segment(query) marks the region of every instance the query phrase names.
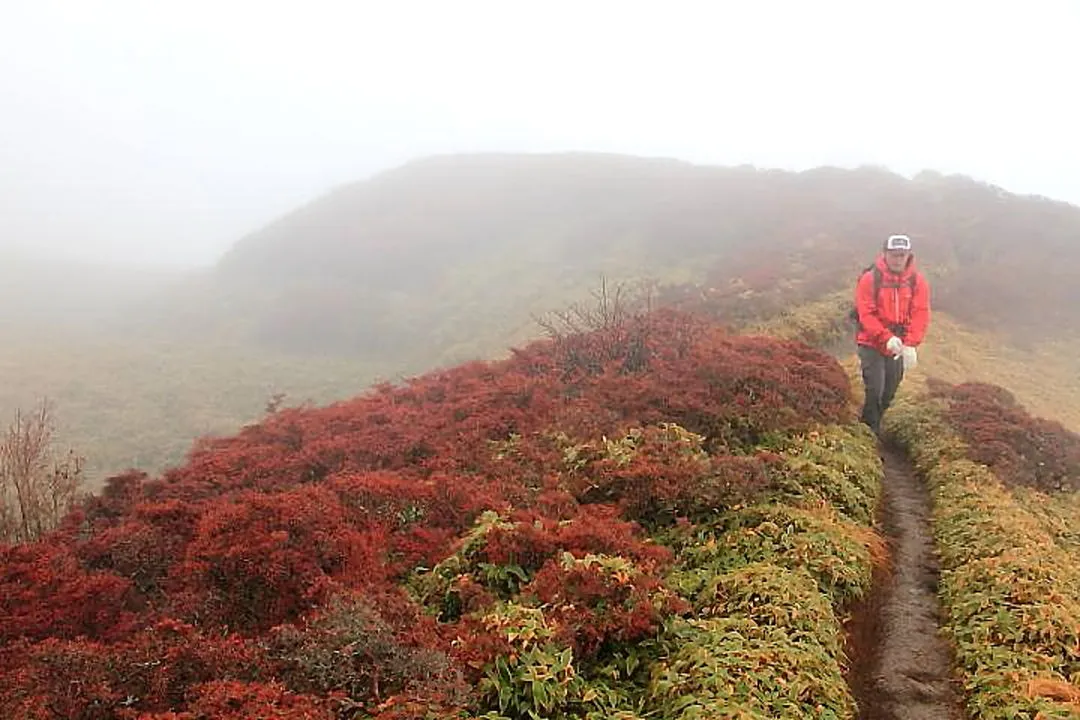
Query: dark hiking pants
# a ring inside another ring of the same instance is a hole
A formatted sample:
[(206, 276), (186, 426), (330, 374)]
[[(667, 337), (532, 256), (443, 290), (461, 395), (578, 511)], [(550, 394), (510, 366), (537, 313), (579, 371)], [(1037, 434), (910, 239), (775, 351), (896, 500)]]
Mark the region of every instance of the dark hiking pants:
[(903, 378), (903, 363), (901, 359), (883, 355), (874, 348), (859, 345), (858, 354), (865, 391), (865, 399), (860, 419), (871, 428), (875, 433), (879, 433), (882, 416), (891, 403)]

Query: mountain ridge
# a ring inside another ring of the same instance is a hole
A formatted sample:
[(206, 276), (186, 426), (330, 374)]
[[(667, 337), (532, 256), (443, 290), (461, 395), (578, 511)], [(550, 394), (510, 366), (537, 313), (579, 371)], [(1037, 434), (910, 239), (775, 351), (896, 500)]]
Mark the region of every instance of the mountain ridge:
[[(41, 393), (54, 397), (65, 435), (80, 451), (100, 459), (95, 471), (111, 472), (134, 460), (154, 470), (179, 462), (188, 442), (253, 420), (270, 397), (284, 392), (290, 403), (332, 401), (379, 380), (398, 379), (472, 359), (497, 357), (545, 333), (536, 320), (591, 298), (601, 283), (653, 283), (650, 300), (701, 309), (726, 325), (749, 330), (778, 315), (811, 308), (842, 352), (851, 345), (842, 307), (858, 272), (872, 257), (881, 236), (901, 228), (915, 237), (919, 263), (931, 279), (937, 324), (921, 359), (956, 382), (973, 373), (1003, 381), (1043, 412), (1075, 424), (1070, 403), (1076, 341), (1068, 335), (1079, 306), (1076, 250), (1068, 243), (1080, 227), (1078, 208), (1058, 201), (1018, 196), (973, 179), (926, 172), (909, 179), (881, 168), (819, 168), (798, 173), (745, 167), (703, 169), (678, 160), (599, 155), (563, 154), (531, 157), (523, 171), (516, 155), (484, 155), (472, 159), (479, 185), (453, 181), (463, 161), (459, 155), (419, 161), (380, 174), (379, 202), (364, 200), (387, 226), (402, 217), (397, 255), (376, 257), (384, 265), (367, 267), (351, 228), (350, 193), (367, 197), (368, 180), (339, 187), (334, 207), (342, 213), (338, 234), (319, 235), (320, 201), (305, 204), (303, 212), (316, 224), (312, 233), (280, 232), (281, 255), (263, 264), (274, 272), (248, 272), (241, 261), (260, 248), (256, 232), (220, 266), (187, 275), (165, 288), (154, 278), (123, 322), (77, 322), (77, 298), (57, 314), (76, 321), (60, 327), (37, 321), (21, 325), (0, 352), (0, 364), (11, 381), (0, 395), (0, 411), (32, 406)], [(510, 174), (518, 179), (502, 189), (505, 204), (473, 189)], [(414, 234), (420, 242), (448, 241), (444, 256), (409, 249)], [(1040, 366), (1050, 390), (1021, 379), (1028, 365)], [(320, 243), (343, 244), (333, 262), (321, 260)], [(30, 296), (15, 294), (6, 307), (15, 309)], [(470, 227), (489, 230), (473, 243)], [(45, 274), (37, 296), (51, 293)]]
[[(672, 159), (584, 153), (479, 154), (427, 157), (339, 187), (239, 240), (221, 259), (211, 275), (211, 297), (251, 285), (276, 288), (276, 295), (247, 303), (248, 333), (257, 343), (294, 350), (326, 344), (348, 352), (382, 352), (379, 338), (393, 338), (391, 354), (403, 351), (441, 358), (449, 349), (448, 337), (465, 335), (452, 318), (498, 305), (497, 330), (469, 355), (450, 353), (444, 361), (479, 357), (523, 339), (512, 330), (544, 306), (584, 297), (602, 274), (615, 279), (650, 279), (662, 285), (719, 288), (725, 312), (740, 316), (739, 304), (726, 295), (749, 292), (776, 296), (741, 304), (768, 311), (813, 300), (849, 285), (887, 235), (901, 231), (913, 236), (921, 269), (935, 279), (935, 303), (966, 321), (990, 329), (1000, 320), (1017, 340), (1044, 338), (1072, 316), (1073, 302), (1080, 303), (1080, 252), (1070, 242), (1080, 228), (1080, 207), (1040, 196), (1022, 196), (967, 177), (924, 171), (908, 178), (880, 167), (822, 167), (798, 171), (703, 165)], [(1048, 296), (1040, 315), (1029, 312), (1034, 292)], [(343, 313), (358, 315), (344, 327), (330, 319)], [(996, 271), (998, 262), (1008, 264), (1009, 272)], [(383, 314), (386, 323), (364, 314)], [(291, 327), (305, 330), (293, 338)]]

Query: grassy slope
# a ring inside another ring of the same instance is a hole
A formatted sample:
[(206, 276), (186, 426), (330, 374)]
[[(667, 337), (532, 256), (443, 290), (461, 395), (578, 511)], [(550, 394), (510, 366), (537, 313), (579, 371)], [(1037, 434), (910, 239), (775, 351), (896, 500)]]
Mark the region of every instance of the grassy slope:
[[(927, 377), (934, 377), (950, 383), (983, 382), (1005, 387), (1034, 415), (1058, 421), (1074, 431), (1080, 430), (1080, 338), (1070, 337), (1018, 346), (1005, 337), (966, 326), (947, 313), (935, 310), (930, 330), (918, 356), (918, 367), (907, 376), (906, 385), (924, 389)], [(759, 332), (796, 339), (829, 349), (839, 358), (852, 377), (857, 403), (861, 403), (861, 384), (857, 379), (858, 366), (851, 329), (843, 319), (849, 294), (841, 291), (795, 308), (781, 317), (747, 326), (744, 332)]]
[(951, 383), (968, 382), (986, 382), (1007, 388), (1035, 415), (1058, 420), (1076, 432), (1080, 430), (1080, 339), (1063, 339), (1038, 343), (1026, 349), (1012, 345), (1006, 339), (987, 332), (978, 332), (966, 327), (947, 315), (939, 313), (928, 335), (916, 377), (934, 376)]
[[(944, 417), (942, 404), (926, 397), (928, 375), (955, 383), (976, 381), (1006, 387), (1033, 415), (1048, 417), (1077, 430), (1075, 358), (1080, 345), (1062, 342), (1023, 349), (1008, 346), (1000, 338), (968, 329), (939, 312), (920, 364), (901, 389), (896, 405), (885, 417), (886, 432), (904, 446), (927, 483), (932, 497), (935, 540), (943, 566), (940, 592), (944, 610), (943, 628), (953, 645), (968, 714), (988, 720), (1021, 717), (1061, 720), (1080, 719), (1080, 630), (1075, 623), (1080, 611), (1080, 492), (1046, 492), (1013, 484), (1011, 479), (969, 459), (971, 452)], [(841, 293), (750, 329), (820, 342), (833, 348), (852, 380), (854, 409), (862, 403), (857, 361), (844, 332), (833, 320), (845, 297)], [(1006, 447), (1017, 441), (1007, 430), (998, 436)], [(1044, 437), (1049, 454), (1061, 447)], [(1043, 464), (1036, 457), (1023, 462)]]
[[(24, 342), (6, 326), (0, 361), (6, 384), (0, 388), (0, 417), (46, 393), (55, 397), (61, 428), (99, 475), (135, 463), (153, 472), (179, 460), (193, 439), (207, 432), (228, 432), (259, 416), (268, 395), (283, 390), (295, 401), (347, 398), (374, 379), (413, 374), (477, 357), (497, 356), (539, 334), (530, 316), (588, 298), (603, 272), (619, 280), (647, 274), (660, 281), (709, 286), (709, 301), (721, 317), (753, 317), (759, 308), (790, 307), (833, 287), (866, 261), (864, 241), (905, 223), (917, 236), (926, 268), (935, 277), (935, 305), (955, 309), (965, 321), (997, 317), (1014, 329), (1026, 320), (1067, 328), (1071, 288), (1068, 240), (1077, 209), (1007, 194), (963, 179), (928, 176), (912, 181), (871, 169), (851, 172), (825, 168), (802, 174), (758, 172), (750, 168), (705, 168), (664, 161), (570, 155), (530, 158), (447, 158), (399, 169), (376, 180), (342, 189), (237, 244), (217, 273), (194, 273), (186, 279), (156, 277), (138, 282), (139, 298), (157, 283), (171, 285), (117, 341), (66, 332)], [(1072, 358), (1080, 357), (1080, 341), (1018, 349), (1013, 340), (959, 328), (942, 313), (931, 332), (920, 371), (949, 379), (986, 378), (1012, 388), (1035, 412), (1079, 426), (1080, 391)], [(123, 274), (94, 280), (73, 269), (62, 277), (88, 280), (91, 294), (123, 280)], [(69, 319), (80, 301), (68, 298), (49, 312)], [(1016, 256), (1018, 232), (1028, 237), (1022, 257)], [(1054, 311), (1033, 313), (1030, 307), (1042, 301)], [(830, 307), (832, 328), (844, 309)], [(56, 303), (52, 290), (33, 296)], [(9, 303), (26, 302), (26, 295), (10, 294)]]
[(58, 444), (71, 447), (87, 458), (87, 477), (90, 487), (97, 487), (107, 474), (134, 467), (154, 473), (181, 462), (195, 439), (205, 435), (229, 434), (262, 416), (267, 403), (276, 393), (285, 393), (285, 404), (324, 403), (357, 393), (379, 377), (378, 369), (355, 359), (307, 357), (299, 358), (235, 347), (154, 342), (131, 343), (108, 337), (20, 337), (0, 343), (0, 376), (18, 379), (18, 383), (0, 384), (0, 409), (7, 420), (15, 407), (32, 408), (43, 395), (53, 402)]
[[(827, 356), (788, 344), (725, 336), (679, 324), (652, 332), (648, 368), (623, 372), (636, 345), (615, 340), (620, 354), (587, 373), (571, 355), (535, 348), (499, 367), (464, 366), (328, 408), (272, 414), (261, 426), (211, 446), (163, 482), (118, 486), (66, 532), (3, 558), (0, 596), (10, 597), (0, 621), (0, 640), (28, 639), (27, 651), (0, 655), (0, 713), (24, 717), (45, 704), (73, 717), (134, 704), (135, 711), (183, 709), (229, 719), (331, 717), (328, 693), (340, 690), (360, 716), (396, 720), (444, 717), (525, 718), (854, 718), (853, 700), (843, 680), (842, 616), (867, 589), (881, 545), (868, 526), (880, 493), (881, 469), (869, 434), (845, 409), (847, 382)], [(70, 595), (82, 591), (88, 566), (115, 596), (92, 595), (87, 618)], [(123, 597), (144, 621), (167, 620), (136, 631), (119, 609)], [(578, 348), (587, 354), (611, 347), (603, 336)], [(433, 670), (464, 672), (467, 688)], [(75, 671), (85, 680), (75, 693), (66, 681)], [(232, 626), (255, 633), (243, 638), (221, 631)], [(405, 582), (412, 600), (393, 592)], [(88, 626), (91, 639), (73, 637)]]
[(940, 590), (945, 616), (942, 626), (953, 644), (969, 715), (990, 720), (1023, 717), (1065, 720), (1080, 718), (1080, 631), (1076, 624), (1080, 609), (1080, 495), (1049, 493), (1013, 486), (1010, 480), (969, 459), (970, 452), (941, 414), (941, 406), (908, 387), (885, 422), (886, 431), (904, 445), (927, 482), (933, 501), (933, 526), (943, 569)]

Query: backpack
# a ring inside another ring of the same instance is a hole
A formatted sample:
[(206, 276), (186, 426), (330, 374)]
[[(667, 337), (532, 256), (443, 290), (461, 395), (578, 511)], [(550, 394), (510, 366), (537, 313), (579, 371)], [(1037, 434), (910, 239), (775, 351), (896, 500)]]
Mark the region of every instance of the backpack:
[[(876, 300), (878, 296), (882, 282), (882, 273), (875, 263), (868, 266), (861, 271), (859, 275), (859, 280), (867, 272), (873, 272), (873, 296)], [(916, 287), (916, 274), (912, 273), (908, 279), (907, 283), (911, 289), (911, 296), (909, 299), (909, 310), (908, 314), (910, 317), (910, 305), (913, 301)], [(859, 320), (858, 309), (853, 305), (849, 313), (849, 320), (854, 323), (857, 329), (861, 331), (862, 327)]]

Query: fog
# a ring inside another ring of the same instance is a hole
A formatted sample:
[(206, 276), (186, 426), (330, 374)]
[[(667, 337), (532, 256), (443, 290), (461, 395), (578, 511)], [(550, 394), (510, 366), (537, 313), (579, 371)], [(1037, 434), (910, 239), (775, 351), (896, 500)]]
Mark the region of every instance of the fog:
[(188, 266), (209, 264), (241, 236), (332, 188), (422, 155), (436, 152), (593, 150), (676, 157), (696, 162), (794, 168), (875, 163), (906, 174), (926, 168), (965, 173), (1015, 190), (1080, 202), (1080, 107), (1074, 103), (1075, 68), (1080, 67), (1080, 8), (1074, 0), (1002, 4), (967, 2), (776, 2), (493, 2), (267, 2), (190, 0), (166, 5), (142, 1), (5, 0), (0, 28), (0, 243), (81, 258)]

